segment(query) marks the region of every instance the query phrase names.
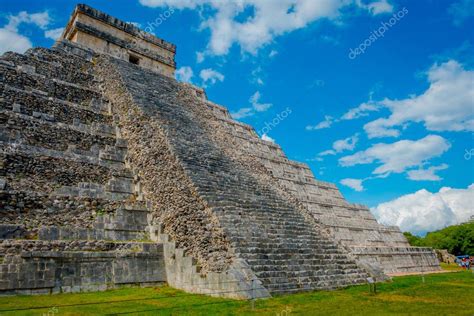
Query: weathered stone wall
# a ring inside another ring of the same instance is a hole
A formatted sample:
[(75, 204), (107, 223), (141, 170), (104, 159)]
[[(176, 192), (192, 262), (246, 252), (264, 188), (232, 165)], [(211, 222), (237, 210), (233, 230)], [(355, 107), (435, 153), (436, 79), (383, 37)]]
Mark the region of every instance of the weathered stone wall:
[(4, 257), (0, 265), (0, 294), (38, 294), (59, 293), (106, 290), (126, 285), (133, 285), (138, 284), (154, 286), (164, 283), (166, 276), (163, 259), (163, 245), (135, 243), (113, 243), (101, 241), (75, 242), (60, 241), (56, 242), (25, 241), (0, 241), (0, 250)]
[(116, 58), (128, 61), (130, 56), (140, 58), (138, 62), (140, 66), (160, 73), (173, 78), (176, 65), (174, 59), (176, 46), (141, 30), (129, 23), (124, 22), (118, 19), (85, 5), (80, 4), (76, 7), (64, 32), (62, 38), (85, 46), (94, 50), (95, 52), (107, 54)]

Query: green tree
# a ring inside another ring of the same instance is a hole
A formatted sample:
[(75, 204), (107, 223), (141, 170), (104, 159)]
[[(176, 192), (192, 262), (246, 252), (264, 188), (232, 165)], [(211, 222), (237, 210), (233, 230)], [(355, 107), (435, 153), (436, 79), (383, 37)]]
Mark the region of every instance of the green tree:
[(420, 237), (407, 232), (404, 233), (404, 234), (411, 246), (420, 246), (431, 247), (437, 249), (447, 249), (449, 253), (456, 255), (474, 255), (474, 222), (450, 226), (440, 230), (428, 233), (425, 237)]

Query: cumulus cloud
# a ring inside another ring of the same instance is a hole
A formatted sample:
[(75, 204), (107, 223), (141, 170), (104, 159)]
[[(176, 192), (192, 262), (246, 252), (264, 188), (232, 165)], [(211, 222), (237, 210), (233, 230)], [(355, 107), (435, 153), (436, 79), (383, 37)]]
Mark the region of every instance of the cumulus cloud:
[(21, 11), (16, 15), (12, 15), (8, 16), (8, 24), (4, 27), (11, 30), (17, 30), (20, 25), (24, 23), (33, 24), (37, 26), (42, 29), (46, 29), (51, 21), (51, 19), (47, 11), (36, 13), (31, 14), (25, 11)]
[(48, 38), (53, 40), (57, 40), (61, 36), (64, 29), (65, 28), (62, 27), (53, 29), (49, 30), (46, 30), (44, 34), (45, 38)]
[[(278, 36), (303, 28), (320, 19), (338, 20), (341, 16), (341, 10), (345, 7), (352, 5), (368, 11), (374, 15), (387, 12), (392, 9), (387, 0), (366, 1), (354, 0), (323, 0), (319, 1), (309, 0), (280, 0), (276, 1), (258, 0), (226, 1), (202, 0), (140, 0), (140, 4), (151, 7), (171, 7), (179, 9), (190, 9), (203, 8), (211, 14), (201, 14), (202, 18), (201, 29), (210, 29), (211, 36), (208, 46), (208, 51), (215, 55), (226, 55), (233, 44), (238, 44), (244, 52), (256, 54), (259, 49), (270, 43)], [(246, 12), (253, 12), (250, 16), (243, 20), (239, 17)]]
[(446, 164), (442, 164), (438, 166), (432, 166), (426, 169), (411, 170), (407, 172), (408, 178), (408, 179), (416, 181), (439, 181), (443, 179), (436, 174), (435, 173), (436, 171), (448, 169), (446, 168), (450, 167)]
[(347, 179), (342, 179), (340, 182), (341, 184), (351, 188), (356, 191), (359, 192), (363, 191), (364, 189), (363, 184), (362, 186), (363, 181), (362, 179), (358, 179), (346, 178)]
[(263, 134), (261, 138), (263, 140), (268, 141), (274, 143), (275, 143), (275, 140), (267, 135), (268, 134)]
[(234, 119), (239, 119), (251, 116), (257, 113), (258, 112), (263, 112), (268, 110), (272, 105), (271, 103), (262, 103), (260, 102), (261, 96), (260, 92), (256, 91), (249, 99), (249, 103), (251, 104), (251, 107), (245, 107), (240, 109), (236, 112), (232, 112), (231, 115)]
[(421, 139), (413, 141), (411, 140), (403, 140), (393, 143), (378, 143), (363, 151), (360, 151), (352, 155), (346, 156), (339, 159), (339, 164), (346, 167), (355, 165), (375, 163), (380, 164), (372, 173), (376, 175), (386, 176), (392, 173), (402, 173), (409, 169), (416, 167), (420, 168), (433, 158), (441, 155), (451, 147), (450, 143), (442, 137), (437, 135), (429, 135)]
[(323, 129), (331, 127), (331, 126), (335, 121), (333, 117), (328, 115), (324, 115), (324, 120), (319, 123), (315, 125), (309, 125), (304, 128), (308, 131), (311, 131), (316, 130)]
[(214, 70), (210, 68), (208, 68), (200, 71), (200, 77), (203, 81), (203, 86), (206, 87), (210, 84), (212, 85), (219, 81), (221, 82), (224, 81), (224, 75), (219, 72)]
[(187, 82), (191, 82), (191, 80), (194, 75), (192, 68), (188, 66), (183, 66), (176, 70), (175, 74), (175, 78), (180, 81)]
[(447, 187), (443, 187), (437, 193), (432, 193), (424, 189), (418, 191), (412, 194), (407, 194), (396, 199), (379, 205), (371, 210), (379, 221), (386, 225), (395, 225), (400, 227), (402, 231), (409, 231), (415, 234), (422, 235), (427, 232), (440, 229), (447, 226), (464, 222), (468, 220), (474, 213), (474, 184), (471, 185), (465, 189), (458, 189)]
[(474, 113), (473, 109), (474, 91), (473, 85), (474, 79), (474, 71), (465, 69), (461, 64), (454, 60), (450, 60), (440, 65), (436, 64), (431, 67), (427, 74), (428, 81), (430, 85), (428, 89), (422, 94), (417, 96), (412, 96), (406, 99), (398, 100), (385, 99), (377, 104), (391, 110), (391, 115), (386, 118), (380, 118), (374, 121), (367, 123), (364, 128), (369, 138), (382, 137), (398, 137), (400, 134), (399, 128), (411, 122), (416, 122), (423, 123), (426, 129), (432, 131), (474, 131)]
[(44, 30), (45, 30), (51, 21), (50, 15), (46, 12), (35, 13), (31, 14), (23, 10), (16, 15), (10, 15), (7, 17), (8, 23), (4, 27), (0, 28), (0, 54), (1, 54), (7, 51), (12, 51), (22, 53), (32, 47), (32, 43), (28, 37), (20, 34), (18, 29), (21, 24), (32, 24)]
[(15, 32), (8, 30), (4, 28), (0, 28), (0, 54), (10, 51), (21, 53), (25, 52), (28, 49), (32, 47), (31, 41), (26, 37)]

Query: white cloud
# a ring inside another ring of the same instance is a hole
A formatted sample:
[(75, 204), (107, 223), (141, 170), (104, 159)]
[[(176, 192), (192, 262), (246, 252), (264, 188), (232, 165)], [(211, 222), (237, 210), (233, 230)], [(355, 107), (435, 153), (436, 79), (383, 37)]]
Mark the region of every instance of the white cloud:
[(62, 34), (62, 33), (64, 29), (63, 27), (59, 28), (58, 28), (45, 31), (45, 35), (44, 33), (45, 38), (49, 38), (50, 39), (55, 40), (59, 39)]
[(385, 99), (377, 104), (387, 108), (391, 111), (391, 115), (387, 118), (380, 118), (365, 125), (364, 128), (367, 133), (369, 138), (390, 136), (397, 137), (400, 135), (399, 127), (404, 127), (411, 122), (419, 122), (423, 123), (426, 129), (432, 131), (474, 131), (474, 112), (473, 108), (474, 92), (474, 71), (465, 69), (457, 61), (451, 60), (440, 65), (436, 64), (430, 68), (427, 74), (430, 85), (428, 89), (422, 94), (417, 96), (412, 96), (406, 99), (398, 100)]
[[(205, 0), (140, 0), (140, 4), (151, 7), (173, 7), (179, 9), (190, 9), (203, 8), (212, 10), (203, 10), (199, 12), (211, 12), (207, 15), (201, 14), (202, 18), (201, 29), (209, 29), (211, 34), (210, 42), (208, 44), (208, 51), (215, 55), (226, 55), (233, 44), (238, 44), (244, 52), (256, 54), (259, 49), (271, 43), (276, 37), (305, 27), (318, 20), (325, 19), (336, 21), (341, 17), (341, 9), (354, 4), (360, 8), (367, 10), (374, 15), (387, 12), (389, 5), (386, 0), (376, 0), (366, 4), (359, 0), (280, 0), (276, 1), (258, 0), (225, 1)], [(239, 20), (239, 15), (250, 9), (254, 13), (243, 21)]]
[(407, 172), (408, 177), (410, 180), (419, 181), (439, 181), (443, 179), (437, 175), (436, 171), (448, 169), (446, 168), (450, 167), (446, 164), (442, 164), (438, 166), (432, 166), (427, 169), (425, 169), (411, 170)]
[(126, 23), (128, 23), (131, 24), (136, 27), (138, 28), (142, 28), (142, 27), (141, 23), (137, 22), (130, 21)]
[(26, 37), (15, 32), (8, 30), (4, 28), (0, 28), (0, 54), (10, 51), (21, 53), (25, 52), (28, 49), (32, 47), (31, 41)]
[(271, 50), (268, 57), (271, 58), (276, 57), (274, 56), (278, 55), (278, 51), (274, 50)]
[(176, 70), (175, 75), (176, 79), (180, 81), (187, 82), (191, 82), (191, 80), (194, 74), (192, 68), (188, 66), (183, 66)]
[(23, 10), (16, 15), (11, 15), (7, 16), (8, 22), (4, 27), (0, 28), (0, 54), (1, 54), (7, 51), (12, 51), (22, 53), (32, 47), (32, 41), (27, 37), (20, 34), (18, 29), (21, 24), (32, 24), (42, 29), (45, 29), (51, 21), (48, 12), (43, 12), (30, 14)]
[(386, 13), (391, 13), (393, 10), (393, 6), (386, 0), (378, 0), (380, 1), (375, 1), (366, 5), (363, 5), (359, 0), (360, 5), (365, 8), (374, 15), (376, 15)]
[(258, 67), (251, 71), (251, 82), (256, 84), (259, 85), (263, 85), (264, 83), (263, 79), (262, 78), (263, 74), (263, 70), (260, 65)]
[(442, 187), (438, 193), (431, 193), (424, 189), (418, 191), (412, 194), (407, 194), (396, 199), (379, 205), (371, 210), (380, 222), (387, 225), (396, 225), (400, 227), (402, 231), (409, 231), (416, 234), (423, 234), (426, 232), (440, 229), (447, 226), (467, 221), (474, 213), (474, 184), (472, 184), (466, 189), (456, 189), (448, 187)]
[(368, 101), (370, 102), (360, 104), (358, 107), (349, 110), (340, 118), (343, 120), (351, 120), (370, 115), (368, 113), (368, 112), (379, 111), (380, 107), (372, 101)]
[(318, 156), (336, 155), (336, 151), (331, 149), (330, 149), (319, 153)]
[(259, 91), (256, 91), (250, 98), (249, 100), (253, 107), (257, 112), (262, 112), (267, 110), (273, 105), (270, 103), (260, 103), (261, 95)]
[(358, 136), (358, 134), (356, 134), (352, 136), (342, 140), (338, 140), (333, 143), (333, 149), (338, 153), (343, 151), (346, 150), (353, 151), (359, 139)]
[(466, 20), (469, 18), (474, 16), (474, 0), (459, 0), (459, 1), (452, 3), (448, 10), (449, 14), (452, 16), (454, 25), (459, 26)]
[(347, 179), (342, 179), (340, 182), (341, 184), (351, 188), (356, 191), (359, 192), (360, 192), (364, 190), (364, 188), (362, 184), (363, 180), (361, 179), (357, 179), (345, 178)]
[(360, 151), (352, 155), (346, 156), (339, 159), (340, 166), (352, 166), (360, 164), (365, 164), (376, 163), (381, 164), (372, 173), (377, 175), (386, 176), (392, 173), (402, 173), (411, 168), (417, 167), (420, 168), (430, 159), (441, 155), (451, 147), (450, 143), (442, 137), (437, 135), (429, 135), (421, 139), (413, 141), (411, 140), (401, 140), (397, 142), (388, 144), (386, 143), (380, 143), (373, 145), (365, 151)]
[(51, 21), (49, 14), (47, 11), (36, 13), (31, 14), (25, 11), (21, 11), (16, 15), (12, 16), (12, 15), (8, 16), (8, 23), (5, 28), (13, 31), (17, 31), (19, 26), (24, 23), (33, 24), (44, 30), (48, 26)]
[(210, 84), (212, 85), (216, 83), (218, 81), (222, 82), (225, 78), (225, 76), (219, 72), (214, 70), (210, 68), (208, 68), (200, 71), (200, 77), (203, 81), (203, 86), (206, 87)]
[(255, 113), (252, 108), (248, 107), (244, 108), (242, 108), (237, 111), (238, 112), (233, 112), (231, 113), (231, 117), (235, 119), (239, 119), (251, 116), (255, 114)]
[(327, 35), (323, 35), (319, 38), (325, 42), (329, 43), (336, 46), (339, 45), (340, 45), (340, 40), (335, 37)]
[(198, 63), (202, 63), (204, 61), (205, 57), (205, 53), (203, 52), (196, 52), (196, 62)]
[(271, 103), (260, 103), (261, 95), (259, 91), (256, 91), (249, 99), (249, 101), (252, 106), (250, 107), (245, 107), (240, 109), (236, 112), (231, 113), (231, 116), (235, 119), (239, 119), (251, 116), (257, 113), (258, 112), (263, 112), (269, 109), (272, 105)]
[(263, 140), (268, 141), (274, 143), (275, 143), (275, 140), (267, 135), (268, 134), (263, 134), (261, 138)]
[(335, 122), (334, 118), (331, 116), (325, 115), (324, 120), (325, 121), (322, 121), (316, 125), (310, 125), (306, 126), (306, 130), (310, 131), (328, 128)]
[(359, 139), (357, 134), (356, 134), (352, 136), (344, 139), (335, 141), (332, 145), (332, 149), (324, 151), (318, 154), (318, 156), (335, 155), (346, 150), (353, 151)]

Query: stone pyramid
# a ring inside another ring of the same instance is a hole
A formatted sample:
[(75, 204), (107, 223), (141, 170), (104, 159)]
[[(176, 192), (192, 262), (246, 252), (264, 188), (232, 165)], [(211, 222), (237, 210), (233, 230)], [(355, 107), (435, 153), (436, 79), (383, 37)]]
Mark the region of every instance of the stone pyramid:
[(86, 5), (77, 5), (62, 36), (51, 49), (33, 48), (24, 54), (6, 53), (0, 59), (0, 295), (94, 291), (127, 286), (156, 286), (163, 283), (195, 293), (238, 298), (251, 298), (318, 289), (330, 289), (365, 283), (370, 275), (383, 280), (390, 273), (438, 270), (439, 264), (432, 249), (411, 247), (398, 228), (380, 225), (365, 206), (347, 203), (334, 184), (316, 180), (307, 165), (289, 160), (278, 145), (262, 140), (250, 126), (233, 120), (226, 108), (208, 101), (203, 89), (174, 80), (176, 46)]

